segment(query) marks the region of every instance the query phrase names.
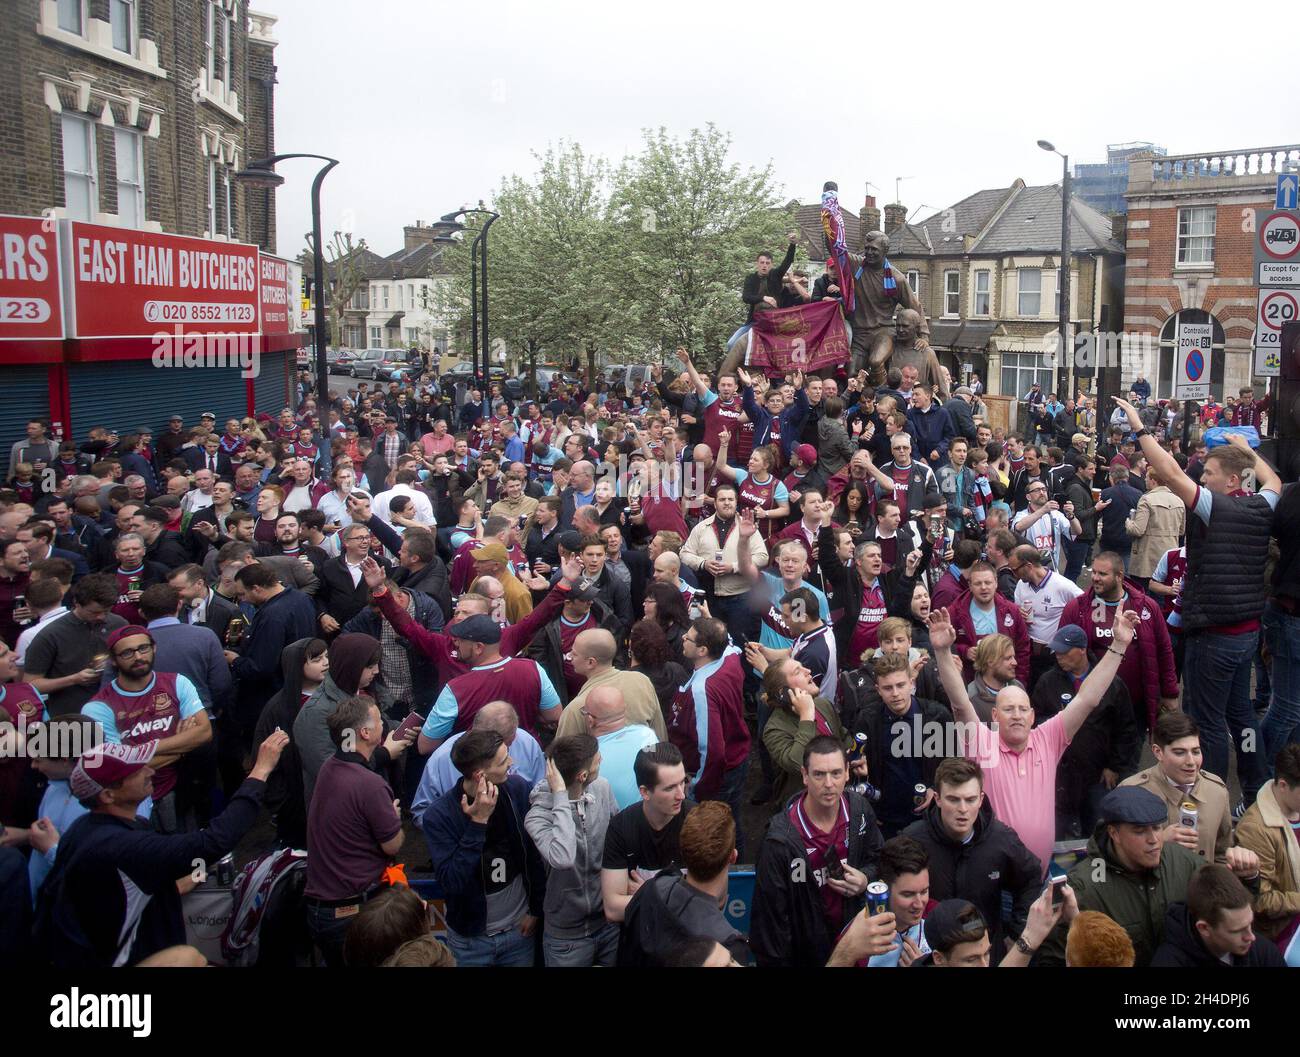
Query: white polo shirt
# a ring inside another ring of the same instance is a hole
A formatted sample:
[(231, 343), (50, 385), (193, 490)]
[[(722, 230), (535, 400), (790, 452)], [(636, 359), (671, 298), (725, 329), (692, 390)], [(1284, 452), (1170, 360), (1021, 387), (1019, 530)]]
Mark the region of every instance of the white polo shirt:
[(1039, 587), (1035, 587), (1026, 581), (1017, 582), (1014, 595), (1017, 606), (1028, 601), (1032, 607), (1032, 612), (1028, 620), (1030, 637), (1033, 641), (1048, 645), (1058, 629), (1060, 617), (1066, 604), (1084, 592), (1075, 584), (1057, 573), (1050, 571)]

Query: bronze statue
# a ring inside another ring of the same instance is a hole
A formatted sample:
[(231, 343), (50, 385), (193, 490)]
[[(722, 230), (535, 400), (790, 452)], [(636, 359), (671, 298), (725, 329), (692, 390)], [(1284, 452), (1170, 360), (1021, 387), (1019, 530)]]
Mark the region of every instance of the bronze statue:
[(886, 256), (890, 240), (883, 232), (873, 231), (867, 234), (862, 255), (849, 254), (855, 276), (855, 299), (853, 316), (852, 367), (855, 371), (866, 365), (871, 369), (871, 384), (878, 385), (884, 381), (886, 367), (894, 353), (895, 345), (894, 315), (899, 308), (915, 310), (921, 317), (919, 337), (928, 339), (928, 327), (925, 322), (922, 306), (903, 275), (895, 274)]

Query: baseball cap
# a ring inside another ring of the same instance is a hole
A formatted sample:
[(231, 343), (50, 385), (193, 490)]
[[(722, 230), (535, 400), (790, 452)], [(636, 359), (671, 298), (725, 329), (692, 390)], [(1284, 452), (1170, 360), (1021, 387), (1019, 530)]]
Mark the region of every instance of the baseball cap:
[(958, 942), (956, 938), (976, 927), (976, 921), (987, 929), (987, 924), (976, 907), (968, 901), (959, 899), (948, 899), (940, 902), (924, 917), (924, 933), (926, 941), (932, 950), (949, 951)]
[(592, 581), (582, 581), (578, 587), (569, 593), (569, 599), (585, 602), (595, 602), (600, 596), (600, 592)]
[(104, 743), (83, 754), (71, 774), (69, 782), (71, 791), (78, 800), (91, 799), (108, 787), (129, 777), (148, 765), (155, 753), (159, 742), (155, 740), (141, 744), (131, 745)]
[(154, 642), (153, 636), (145, 627), (138, 625), (127, 625), (112, 632), (106, 639), (106, 643), (110, 651), (114, 649), (115, 645), (124, 638), (142, 635), (149, 638), (150, 642)]
[(215, 421), (216, 417), (215, 413), (211, 411), (205, 411), (200, 414), (200, 419), (209, 418)]
[(818, 459), (818, 454), (816, 448), (810, 444), (801, 444), (796, 448), (795, 453), (800, 461), (806, 465), (810, 465), (816, 463)]
[(485, 644), (495, 644), (501, 641), (501, 629), (499, 624), (491, 617), (485, 614), (475, 614), (456, 623), (449, 633), (452, 638), (467, 641)]
[(1055, 653), (1064, 653), (1077, 648), (1086, 649), (1087, 641), (1084, 630), (1077, 625), (1070, 624), (1061, 626), (1053, 637), (1049, 645), (1050, 650)]
[(510, 559), (504, 546), (498, 542), (494, 542), (485, 545), (471, 552), (471, 557), (475, 560), (506, 562)]
[(575, 530), (568, 530), (562, 534), (557, 542), (560, 547), (569, 552), (575, 553), (581, 550), (582, 544), (582, 534)]
[(1148, 790), (1135, 786), (1120, 786), (1108, 793), (1099, 804), (1099, 816), (1104, 823), (1123, 822), (1141, 825), (1149, 825), (1167, 822), (1167, 809), (1163, 800)]

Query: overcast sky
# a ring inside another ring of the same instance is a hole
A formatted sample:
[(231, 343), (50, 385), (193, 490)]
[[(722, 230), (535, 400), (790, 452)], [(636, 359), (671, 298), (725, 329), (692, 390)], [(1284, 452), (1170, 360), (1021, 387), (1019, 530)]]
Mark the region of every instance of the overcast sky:
[[(1150, 140), (1175, 153), (1293, 144), (1300, 136), (1283, 85), (1279, 41), (1247, 20), (1222, 17), (1221, 6), (1183, 7), (1176, 25), (1164, 6), (1127, 2), (893, 5), (899, 17), (886, 21), (880, 5), (660, 0), (655, 4), (528, 2), (457, 4), (414, 0), (253, 0), (254, 8), (278, 16), (276, 147), (334, 156), (341, 162), (323, 184), (323, 230), (350, 229), (384, 255), (402, 247), (401, 227), (489, 197), (507, 172), (532, 173), (532, 152), (567, 139), (614, 161), (639, 147), (641, 128), (662, 126), (681, 136), (711, 121), (733, 136), (733, 158), (746, 167), (771, 163), (784, 200), (817, 201), (823, 180), (838, 179), (845, 206), (858, 212), (868, 180), (880, 205), (895, 198), (895, 177), (902, 177), (901, 200), (917, 219), (984, 188), (1058, 181), (1061, 161), (1034, 146), (1039, 137), (1051, 140), (1075, 162), (1103, 162), (1107, 143)], [(288, 162), (278, 196), (279, 252), (294, 255), (310, 227), (311, 162)]]

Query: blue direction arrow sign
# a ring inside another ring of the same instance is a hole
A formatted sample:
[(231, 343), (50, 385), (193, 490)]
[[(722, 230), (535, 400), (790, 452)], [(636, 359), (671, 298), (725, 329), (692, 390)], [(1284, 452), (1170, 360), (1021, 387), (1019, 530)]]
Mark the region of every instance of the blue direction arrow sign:
[(1275, 209), (1295, 209), (1300, 201), (1300, 175), (1293, 173), (1279, 173), (1277, 179)]

